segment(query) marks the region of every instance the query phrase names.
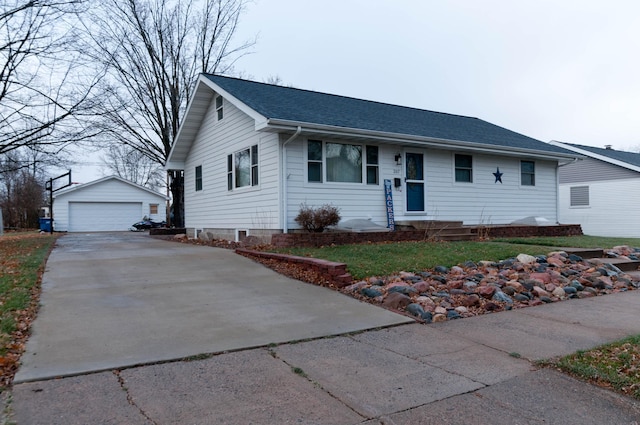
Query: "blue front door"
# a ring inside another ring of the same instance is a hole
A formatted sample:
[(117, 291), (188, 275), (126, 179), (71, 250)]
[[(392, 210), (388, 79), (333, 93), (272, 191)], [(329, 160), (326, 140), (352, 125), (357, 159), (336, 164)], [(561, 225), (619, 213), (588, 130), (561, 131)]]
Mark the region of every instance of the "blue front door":
[(417, 153), (406, 153), (405, 168), (406, 197), (407, 207), (407, 212), (424, 212), (425, 208), (424, 173), (423, 154)]

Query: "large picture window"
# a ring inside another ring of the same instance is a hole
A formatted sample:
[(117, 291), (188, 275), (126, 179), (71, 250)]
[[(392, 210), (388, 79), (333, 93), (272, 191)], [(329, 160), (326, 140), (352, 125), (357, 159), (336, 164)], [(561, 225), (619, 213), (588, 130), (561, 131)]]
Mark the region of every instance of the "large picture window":
[(355, 144), (349, 144), (329, 142), (325, 142), (318, 140), (309, 140), (307, 144), (307, 182), (327, 182), (356, 183), (379, 184), (379, 178), (378, 147)]
[(535, 186), (535, 161), (521, 161), (521, 185), (526, 186)]
[(227, 187), (230, 191), (234, 189), (253, 186), (257, 186), (259, 182), (258, 171), (258, 146), (254, 145), (249, 148), (241, 150), (227, 156)]

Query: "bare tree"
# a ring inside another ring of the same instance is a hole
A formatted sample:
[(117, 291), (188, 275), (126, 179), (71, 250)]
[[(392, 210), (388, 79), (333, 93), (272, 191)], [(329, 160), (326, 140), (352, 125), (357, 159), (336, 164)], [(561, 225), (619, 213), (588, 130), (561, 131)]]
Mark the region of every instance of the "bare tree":
[(80, 70), (81, 62), (70, 52), (69, 44), (73, 36), (73, 21), (83, 0), (8, 0), (0, 3), (0, 155), (24, 147), (36, 148), (54, 155), (64, 145), (93, 136), (94, 132), (88, 132), (75, 119), (88, 105), (89, 95), (96, 79), (89, 78)]
[(139, 185), (147, 187), (153, 190), (158, 190), (164, 183), (164, 172), (162, 166), (140, 152), (124, 144), (112, 144), (108, 149), (106, 154), (102, 157), (103, 167), (110, 175), (116, 175)]
[(0, 208), (2, 212), (5, 227), (24, 228), (31, 228), (38, 227), (39, 210), (45, 203), (45, 193), (42, 175), (38, 168), (25, 167), (24, 165), (30, 159), (19, 151), (15, 150), (2, 156), (0, 163)]
[[(253, 41), (234, 44), (232, 40), (247, 0), (102, 0), (93, 4), (91, 17), (84, 22), (92, 43), (81, 49), (108, 71), (103, 81), (103, 102), (96, 110), (96, 125), (112, 140), (132, 148), (161, 165), (165, 165), (199, 72), (224, 74), (231, 71), (235, 61), (253, 45)], [(175, 204), (181, 199), (181, 173), (173, 173), (170, 186), (173, 192), (175, 221), (181, 225), (181, 204), (177, 209)]]

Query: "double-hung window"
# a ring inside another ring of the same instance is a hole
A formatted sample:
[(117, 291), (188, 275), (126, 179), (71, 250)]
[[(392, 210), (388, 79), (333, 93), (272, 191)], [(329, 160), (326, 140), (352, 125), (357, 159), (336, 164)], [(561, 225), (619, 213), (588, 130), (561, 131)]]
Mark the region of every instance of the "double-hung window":
[(258, 144), (233, 153), (227, 156), (227, 185), (229, 191), (240, 188), (253, 186), (257, 186), (259, 182), (258, 155)]
[(307, 140), (307, 182), (325, 182), (356, 183), (379, 184), (379, 170), (378, 147), (366, 145), (329, 142), (318, 140)]
[(521, 186), (535, 186), (535, 161), (526, 161), (522, 160), (520, 164), (521, 166)]
[(454, 163), (455, 161), (455, 182), (463, 182), (472, 183), (472, 156), (464, 154), (455, 154)]

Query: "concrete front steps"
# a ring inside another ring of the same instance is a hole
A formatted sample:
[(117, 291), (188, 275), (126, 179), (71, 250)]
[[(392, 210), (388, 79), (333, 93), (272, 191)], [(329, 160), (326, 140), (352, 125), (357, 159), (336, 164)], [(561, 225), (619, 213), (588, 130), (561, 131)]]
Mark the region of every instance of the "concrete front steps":
[(463, 221), (457, 221), (422, 220), (404, 220), (395, 222), (396, 229), (399, 231), (406, 230), (419, 230), (424, 231), (425, 240), (446, 241), (453, 241), (474, 240), (478, 238), (477, 234), (474, 227), (463, 226)]

